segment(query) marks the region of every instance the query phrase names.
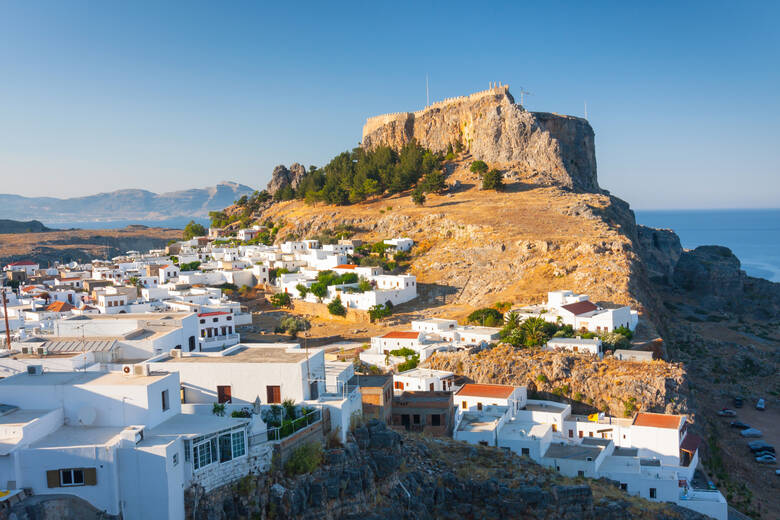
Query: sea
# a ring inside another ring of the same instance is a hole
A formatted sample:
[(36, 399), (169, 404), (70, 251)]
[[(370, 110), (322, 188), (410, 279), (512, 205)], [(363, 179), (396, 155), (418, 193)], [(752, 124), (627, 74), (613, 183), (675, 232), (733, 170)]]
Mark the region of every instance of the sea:
[(637, 223), (651, 227), (672, 229), (679, 235), (683, 248), (690, 249), (703, 245), (720, 245), (728, 247), (739, 259), (743, 269), (750, 276), (764, 278), (774, 282), (780, 282), (780, 209), (758, 209), (754, 210), (635, 210)]

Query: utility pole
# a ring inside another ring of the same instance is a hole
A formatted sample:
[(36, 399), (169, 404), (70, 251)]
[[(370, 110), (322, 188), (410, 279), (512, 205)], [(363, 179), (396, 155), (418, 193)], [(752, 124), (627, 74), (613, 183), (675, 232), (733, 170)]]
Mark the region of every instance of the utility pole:
[(6, 294), (5, 287), (2, 287), (2, 295), (4, 318), (5, 323), (6, 339), (6, 345), (7, 349), (11, 350), (11, 343), (9, 323), (8, 317), (7, 306), (7, 299)]
[(524, 95), (533, 95), (531, 92), (525, 91), (523, 87), (520, 87), (520, 105), (523, 106), (524, 106)]

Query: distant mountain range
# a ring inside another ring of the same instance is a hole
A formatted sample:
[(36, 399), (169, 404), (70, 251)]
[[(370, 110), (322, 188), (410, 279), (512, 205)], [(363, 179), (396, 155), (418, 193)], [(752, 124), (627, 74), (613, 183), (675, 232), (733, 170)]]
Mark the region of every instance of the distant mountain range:
[(126, 222), (130, 221), (145, 222), (185, 219), (204, 219), (210, 211), (220, 210), (230, 205), (244, 194), (248, 195), (254, 192), (254, 188), (233, 182), (223, 181), (212, 187), (171, 192), (159, 194), (139, 189), (127, 189), (87, 196), (62, 199), (51, 197), (26, 197), (18, 195), (0, 194), (0, 219), (28, 220), (33, 219), (43, 222), (48, 225), (57, 225), (88, 222), (105, 224), (110, 228), (112, 222)]

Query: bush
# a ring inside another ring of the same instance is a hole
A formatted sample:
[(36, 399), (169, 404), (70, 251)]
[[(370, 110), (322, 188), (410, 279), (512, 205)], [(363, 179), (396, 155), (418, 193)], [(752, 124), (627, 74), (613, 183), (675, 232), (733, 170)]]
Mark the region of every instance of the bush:
[(346, 308), (343, 305), (339, 295), (334, 300), (327, 305), (328, 310), (331, 315), (346, 316), (347, 312)]
[(631, 417), (637, 409), (636, 398), (632, 397), (627, 400), (623, 402), (624, 406), (624, 417)]
[(624, 336), (629, 340), (631, 340), (633, 336), (633, 332), (628, 328), (624, 326), (621, 326), (614, 329), (614, 333), (620, 334)]
[(424, 205), (425, 199), (426, 199), (422, 189), (418, 185), (418, 187), (414, 189), (411, 196), (412, 200), (415, 205), (420, 206)]
[(542, 374), (539, 374), (536, 379), (537, 379), (538, 382), (545, 383), (549, 381), (546, 375)]
[(318, 442), (308, 442), (295, 449), (292, 453), (287, 461), (284, 465), (284, 470), (287, 476), (292, 476), (311, 473), (319, 467), (322, 462), (322, 445)]
[(299, 294), (300, 298), (304, 299), (309, 291), (309, 288), (304, 285), (299, 283), (295, 287)]
[(480, 160), (477, 160), (472, 162), (469, 169), (473, 173), (477, 173), (481, 175), (488, 171), (488, 166), (485, 162)]
[(612, 350), (628, 348), (630, 347), (630, 342), (624, 335), (613, 332), (608, 332), (600, 336), (601, 342), (602, 340), (602, 345), (605, 350)]
[(291, 299), (289, 294), (285, 292), (280, 293), (276, 293), (270, 297), (270, 302), (275, 308), (290, 307), (291, 305)]
[(370, 321), (373, 322), (380, 320), (391, 315), (392, 313), (392, 307), (381, 304), (371, 306), (368, 311), (370, 317)]
[(482, 189), (487, 190), (503, 191), (504, 187), (503, 181), (503, 177), (500, 171), (495, 169), (492, 169), (483, 176)]
[(196, 261), (193, 262), (180, 264), (180, 267), (179, 265), (181, 271), (194, 271), (198, 269), (202, 262)]
[(304, 318), (297, 316), (285, 316), (280, 322), (279, 329), (290, 334), (293, 338), (297, 337), (297, 333), (311, 329), (311, 325), (309, 321)]
[(472, 312), (467, 318), (467, 322), (483, 326), (496, 326), (503, 322), (503, 314), (494, 308), (483, 308)]

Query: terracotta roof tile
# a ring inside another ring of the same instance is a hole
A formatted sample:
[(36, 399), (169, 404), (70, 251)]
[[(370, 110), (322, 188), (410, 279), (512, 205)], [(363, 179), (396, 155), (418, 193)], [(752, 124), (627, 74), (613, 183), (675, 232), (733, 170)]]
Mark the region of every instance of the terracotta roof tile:
[(351, 264), (341, 264), (336, 266), (335, 265), (335, 269), (354, 269), (358, 266), (357, 265)]
[(516, 388), (509, 385), (483, 384), (464, 384), (455, 395), (462, 396), (482, 397), (495, 398), (508, 398)]
[(382, 338), (389, 339), (418, 339), (420, 332), (404, 331), (392, 331), (382, 336)]
[(57, 301), (50, 304), (46, 309), (47, 311), (56, 312), (68, 312), (76, 308), (72, 305), (66, 302)]
[(633, 424), (635, 426), (653, 427), (658, 428), (675, 429), (679, 429), (684, 416), (654, 413), (639, 412), (634, 419)]
[(686, 435), (680, 447), (682, 451), (686, 451), (692, 454), (696, 452), (702, 441), (701, 437), (695, 434), (689, 432)]

